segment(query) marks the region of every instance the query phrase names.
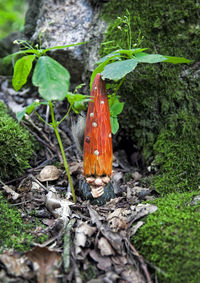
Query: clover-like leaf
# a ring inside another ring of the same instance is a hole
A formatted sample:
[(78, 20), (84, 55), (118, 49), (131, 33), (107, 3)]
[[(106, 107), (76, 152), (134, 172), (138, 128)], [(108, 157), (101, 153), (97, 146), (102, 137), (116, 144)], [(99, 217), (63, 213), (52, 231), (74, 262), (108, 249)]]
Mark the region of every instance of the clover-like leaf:
[(110, 117), (111, 125), (111, 130), (113, 134), (116, 134), (119, 128), (119, 125), (117, 117)]
[(68, 93), (69, 85), (70, 75), (67, 69), (66, 69), (60, 64), (56, 61), (48, 56), (41, 56), (38, 60), (38, 61), (35, 67), (32, 79), (33, 85), (39, 87), (39, 93), (43, 99), (48, 100), (46, 101), (59, 100), (63, 100), (66, 96), (67, 91)]
[(141, 53), (137, 53), (135, 54), (136, 58), (135, 58), (138, 62), (145, 63), (157, 63), (165, 61), (167, 58), (162, 55), (156, 54), (149, 54), (142, 52)]
[(19, 59), (15, 64), (14, 69), (14, 73), (12, 81), (13, 87), (17, 92), (27, 81), (28, 76), (32, 68), (32, 64), (35, 58), (35, 55), (28, 55)]
[(115, 103), (110, 107), (110, 115), (112, 116), (116, 116), (120, 114), (123, 110), (124, 104), (123, 102), (119, 102), (119, 101)]
[(74, 112), (78, 114), (81, 111), (85, 109), (85, 103), (89, 102), (90, 100), (90, 96), (85, 95), (81, 94), (76, 94), (69, 92), (68, 92), (66, 96), (66, 97), (68, 101), (71, 105)]
[(127, 59), (129, 60), (114, 62), (110, 64), (105, 66), (104, 70), (101, 73), (102, 79), (106, 79), (106, 78), (111, 80), (118, 81), (129, 73), (134, 70), (137, 65), (138, 61), (134, 59)]
[(190, 63), (193, 61), (188, 59), (187, 59), (183, 57), (177, 57), (169, 56), (165, 56), (167, 60), (164, 61), (164, 62), (176, 64), (183, 63)]

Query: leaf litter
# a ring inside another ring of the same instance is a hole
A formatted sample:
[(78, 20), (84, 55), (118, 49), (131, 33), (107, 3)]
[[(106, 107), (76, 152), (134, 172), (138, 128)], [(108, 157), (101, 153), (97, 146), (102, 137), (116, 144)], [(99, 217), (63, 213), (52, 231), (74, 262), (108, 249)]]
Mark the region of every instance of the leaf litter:
[[(41, 172), (28, 176), (24, 182), (18, 187), (10, 189), (3, 187), (7, 195), (20, 209), (25, 218), (30, 219), (31, 211), (35, 210), (40, 223), (33, 233), (38, 236), (42, 234), (48, 235), (48, 239), (41, 244), (35, 243), (30, 251), (22, 253), (11, 250), (4, 251), (0, 256), (0, 281), (4, 282), (17, 282), (18, 278), (23, 282), (45, 282), (49, 283), (64, 282), (136, 282), (134, 283), (152, 282), (144, 259), (131, 244), (130, 239), (144, 223), (141, 219), (145, 216), (156, 211), (157, 207), (148, 203), (144, 204), (140, 203), (140, 198), (141, 192), (145, 192), (143, 200), (151, 196), (151, 190), (139, 187), (137, 182), (140, 177), (136, 172), (134, 175), (132, 181), (125, 183), (123, 173), (116, 170), (115, 185), (118, 197), (112, 200), (105, 205), (101, 206), (91, 206), (88, 201), (82, 201), (79, 196), (76, 205), (71, 201), (70, 195), (63, 192), (62, 188), (66, 188), (66, 181), (63, 177), (61, 170), (53, 167), (48, 167), (51, 176), (48, 176), (48, 170), (46, 170), (44, 180), (40, 178)], [(78, 179), (81, 172), (82, 165), (81, 162), (72, 162), (70, 169), (72, 174)], [(48, 180), (48, 184), (45, 185), (40, 183)], [(122, 185), (123, 190), (119, 189)], [(14, 277), (16, 281), (12, 281)]]

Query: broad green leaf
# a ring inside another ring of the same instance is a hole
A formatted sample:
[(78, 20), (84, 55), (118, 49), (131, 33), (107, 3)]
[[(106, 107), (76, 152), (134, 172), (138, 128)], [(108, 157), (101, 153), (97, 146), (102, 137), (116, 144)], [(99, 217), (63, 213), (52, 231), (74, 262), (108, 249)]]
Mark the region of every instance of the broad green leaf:
[(29, 114), (31, 114), (35, 109), (37, 107), (42, 104), (43, 105), (48, 105), (48, 102), (44, 102), (37, 100), (39, 101), (34, 101), (32, 104), (28, 105), (25, 109), (21, 111), (16, 114), (16, 119), (17, 117), (18, 122), (20, 122), (26, 113)]
[(152, 54), (142, 53), (139, 53), (135, 54), (136, 59), (135, 57), (135, 60), (139, 61), (137, 62), (146, 63), (157, 63), (165, 61), (167, 58), (161, 55), (157, 54)]
[(111, 106), (110, 111), (111, 116), (116, 116), (120, 114), (123, 110), (124, 104), (123, 102), (119, 102), (115, 103)]
[(137, 61), (134, 59), (128, 59), (128, 60), (116, 62), (110, 64), (105, 66), (104, 70), (101, 72), (102, 78), (103, 79), (107, 79), (105, 78), (112, 80), (117, 81), (124, 77), (125, 76), (130, 72), (134, 70), (137, 65), (138, 61)]
[(110, 117), (111, 125), (111, 130), (113, 134), (116, 134), (119, 128), (119, 125), (117, 117)]
[(48, 101), (57, 100), (62, 100), (65, 98), (69, 88), (69, 85), (70, 75), (67, 69), (66, 69), (60, 64), (56, 61), (48, 56), (43, 56), (39, 58), (37, 63), (35, 67), (32, 79), (33, 85), (39, 87), (39, 92), (42, 98)]
[(176, 64), (181, 63), (191, 63), (192, 61), (193, 60), (189, 60), (183, 57), (178, 57), (166, 56), (164, 57), (168, 59), (164, 61), (164, 62)]
[(12, 81), (13, 87), (17, 92), (27, 81), (28, 76), (32, 68), (32, 64), (35, 58), (35, 55), (28, 55), (19, 59), (15, 64), (14, 69), (14, 73)]

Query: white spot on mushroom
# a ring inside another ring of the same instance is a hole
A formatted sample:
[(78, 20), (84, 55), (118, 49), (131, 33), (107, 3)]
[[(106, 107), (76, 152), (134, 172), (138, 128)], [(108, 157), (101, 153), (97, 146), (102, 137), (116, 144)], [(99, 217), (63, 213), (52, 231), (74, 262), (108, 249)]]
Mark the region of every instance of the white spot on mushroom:
[(104, 103), (103, 99), (100, 103), (100, 104), (104, 104)]
[(97, 87), (95, 85), (94, 89), (97, 90)]
[(94, 113), (92, 111), (89, 116), (92, 117), (94, 117)]
[(97, 150), (95, 150), (94, 153), (94, 155), (98, 156), (99, 155), (99, 151)]
[(97, 127), (97, 123), (95, 122), (93, 122), (92, 125), (93, 127)]
[(109, 132), (109, 138), (113, 137), (112, 136), (111, 132), (110, 134)]

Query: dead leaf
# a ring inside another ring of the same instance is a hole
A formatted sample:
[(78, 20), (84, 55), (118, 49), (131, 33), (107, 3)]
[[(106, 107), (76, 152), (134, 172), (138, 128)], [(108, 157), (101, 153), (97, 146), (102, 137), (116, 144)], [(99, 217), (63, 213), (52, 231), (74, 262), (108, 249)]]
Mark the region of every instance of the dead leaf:
[(3, 188), (7, 194), (11, 195), (11, 198), (14, 200), (18, 199), (20, 196), (20, 194), (19, 194), (13, 190), (10, 186), (4, 185)]
[(48, 165), (44, 167), (41, 171), (37, 177), (37, 178), (40, 182), (49, 181), (57, 180), (59, 177), (60, 176), (60, 172), (58, 168), (53, 165)]
[(128, 262), (127, 258), (125, 256), (121, 256), (117, 255), (118, 256), (113, 256), (112, 258), (112, 262), (116, 265), (120, 265), (125, 266)]
[(110, 227), (113, 232), (117, 232), (121, 229), (127, 230), (126, 229), (128, 228), (127, 222), (128, 224), (131, 213), (131, 210), (129, 209), (130, 210), (123, 208), (118, 208), (113, 212), (108, 215), (107, 219)]
[(77, 256), (81, 251), (81, 248), (79, 247), (85, 247), (86, 242), (87, 240), (87, 236), (90, 237), (96, 232), (96, 227), (91, 227), (91, 226), (87, 224), (87, 222), (78, 221), (78, 226), (75, 230), (75, 239), (74, 244), (75, 242), (75, 252)]
[(139, 271), (131, 265), (130, 265), (126, 267), (126, 269), (121, 272), (121, 276), (125, 281), (127, 283), (146, 283), (146, 281)]
[(73, 163), (69, 164), (69, 169), (70, 175), (74, 173), (79, 174), (81, 174), (83, 169), (83, 162), (71, 162)]
[(17, 277), (22, 277), (28, 279), (32, 278), (34, 275), (28, 265), (27, 259), (25, 256), (21, 256), (15, 253), (11, 254), (7, 253), (9, 252), (4, 252), (4, 253), (0, 255), (0, 262), (5, 265), (6, 269), (8, 274)]
[(138, 230), (145, 222), (141, 221), (138, 221), (137, 223), (130, 228), (129, 232), (129, 236), (132, 237), (134, 235), (135, 235)]
[(132, 173), (132, 178), (133, 176), (134, 181), (137, 181), (141, 179), (142, 177), (142, 175), (138, 172), (136, 171)]
[(69, 220), (69, 216), (71, 215), (70, 205), (73, 205), (74, 203), (66, 199), (61, 199), (58, 195), (55, 189), (56, 188), (51, 187), (50, 190), (46, 196), (46, 199), (45, 204), (49, 211), (53, 214), (55, 218), (59, 218), (63, 220), (64, 225), (66, 225), (67, 224)]
[(111, 246), (106, 238), (102, 237), (101, 237), (98, 242), (98, 247), (100, 250), (101, 255), (104, 256), (114, 255), (115, 253), (115, 252)]
[(120, 254), (123, 252), (123, 244), (122, 237), (117, 233), (113, 232), (109, 230), (108, 229), (105, 225), (103, 225), (100, 219), (104, 219), (103, 218), (99, 216), (99, 215), (94, 209), (89, 206), (90, 207), (88, 207), (92, 223), (96, 224), (96, 225), (98, 229), (109, 242), (116, 251)]
[(131, 206), (131, 209), (133, 213), (132, 216), (132, 221), (135, 221), (147, 215), (156, 211), (157, 210), (157, 206), (150, 204), (146, 203), (148, 204), (139, 204), (136, 206)]
[(45, 283), (43, 282), (50, 283), (57, 283), (57, 278), (59, 265), (61, 261), (61, 255), (59, 252), (48, 249), (50, 248), (36, 246), (38, 247), (36, 247), (25, 254), (31, 262), (33, 262), (34, 271), (35, 271), (37, 275), (38, 283)]
[(104, 270), (104, 271), (109, 269), (111, 267), (112, 263), (110, 258), (108, 257), (104, 257), (99, 254), (96, 250), (91, 250), (93, 251), (89, 251), (91, 252), (89, 253), (93, 260), (97, 262), (97, 267), (102, 270)]

